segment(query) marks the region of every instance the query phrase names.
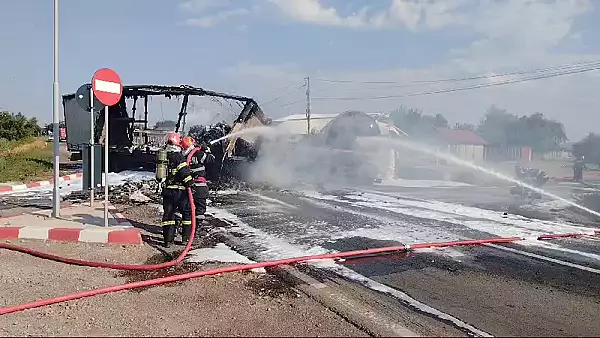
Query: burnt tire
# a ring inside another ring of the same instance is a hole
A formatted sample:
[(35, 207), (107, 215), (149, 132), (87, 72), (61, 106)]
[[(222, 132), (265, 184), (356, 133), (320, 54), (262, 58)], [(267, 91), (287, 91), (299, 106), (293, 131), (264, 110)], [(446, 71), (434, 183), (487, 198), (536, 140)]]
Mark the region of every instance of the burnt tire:
[(540, 199), (542, 198), (542, 194), (538, 192), (531, 191), (530, 193), (530, 197), (533, 199)]

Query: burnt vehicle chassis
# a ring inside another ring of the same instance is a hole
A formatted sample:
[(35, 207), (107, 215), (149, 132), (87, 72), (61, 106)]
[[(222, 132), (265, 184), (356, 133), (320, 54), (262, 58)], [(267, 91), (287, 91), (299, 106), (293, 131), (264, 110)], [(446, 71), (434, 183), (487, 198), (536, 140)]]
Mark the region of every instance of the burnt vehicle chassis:
[[(123, 97), (119, 103), (109, 108), (109, 172), (116, 172), (127, 170), (143, 169), (153, 171), (156, 167), (156, 154), (164, 141), (164, 137), (169, 131), (161, 132), (148, 128), (148, 101), (151, 96), (163, 96), (167, 98), (183, 97), (175, 129), (178, 133), (186, 116), (190, 96), (205, 96), (236, 101), (241, 109), (241, 113), (231, 127), (227, 128), (227, 124), (221, 122), (215, 129), (208, 128), (206, 133), (201, 134), (203, 139), (198, 141), (208, 142), (223, 136), (230, 132), (236, 125), (244, 125), (250, 120), (263, 125), (268, 124), (269, 120), (265, 118), (264, 114), (254, 99), (247, 97), (212, 91), (187, 85), (175, 86), (145, 85), (128, 85), (123, 87)], [(74, 93), (63, 95), (63, 104), (67, 135), (67, 146), (72, 155), (73, 159), (80, 159), (85, 146), (90, 144), (90, 112), (82, 109), (77, 102)], [(235, 152), (226, 156), (225, 148), (229, 142), (222, 141), (210, 146), (218, 162), (223, 164), (211, 175), (219, 177), (223, 171), (234, 175), (236, 170), (229, 168), (239, 162), (252, 157), (252, 145), (241, 139), (236, 139)], [(94, 143), (104, 145), (104, 111), (95, 112)], [(143, 100), (143, 112), (139, 113), (136, 105), (139, 100)], [(141, 125), (141, 129), (135, 128)], [(136, 138), (136, 134), (141, 136)]]

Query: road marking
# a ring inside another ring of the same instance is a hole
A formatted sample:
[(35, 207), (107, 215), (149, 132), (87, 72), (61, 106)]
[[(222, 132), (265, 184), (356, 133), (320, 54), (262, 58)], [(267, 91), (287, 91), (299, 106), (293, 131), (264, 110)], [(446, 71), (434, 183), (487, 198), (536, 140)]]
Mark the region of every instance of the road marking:
[(600, 270), (573, 263), (552, 258), (525, 251), (520, 250), (502, 246), (494, 244), (484, 244), (484, 245), (495, 248), (534, 258), (547, 261), (561, 265), (571, 267), (582, 270), (598, 274), (600, 274)]
[(401, 291), (378, 282), (370, 278), (360, 274), (346, 267), (329, 268), (335, 272), (354, 281), (358, 282), (369, 288), (389, 295), (403, 302), (410, 307), (419, 311), (431, 314), (432, 315), (447, 322), (451, 322), (454, 326), (471, 333), (476, 336), (485, 337), (492, 337), (494, 336), (473, 326), (457, 318), (434, 308), (411, 297), (407, 294)]

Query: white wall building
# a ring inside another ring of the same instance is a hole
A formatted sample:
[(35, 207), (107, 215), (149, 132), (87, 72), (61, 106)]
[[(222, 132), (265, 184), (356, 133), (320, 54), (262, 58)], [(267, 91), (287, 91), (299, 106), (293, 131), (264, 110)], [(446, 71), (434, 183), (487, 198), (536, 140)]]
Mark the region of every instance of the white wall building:
[[(308, 131), (308, 122), (305, 114), (296, 114), (272, 120), (272, 126), (278, 129), (283, 133), (300, 136), (301, 135), (307, 135)], [(395, 150), (390, 147), (376, 152), (369, 152), (368, 155), (376, 165), (382, 178), (395, 178), (395, 170), (396, 157)], [(311, 114), (310, 123), (311, 134), (316, 134), (322, 131), (326, 125), (336, 118), (339, 114)], [(388, 136), (392, 135), (396, 136), (407, 135), (402, 131), (388, 123), (376, 121), (382, 136)], [(376, 113), (367, 113), (368, 116), (376, 117), (381, 114)]]

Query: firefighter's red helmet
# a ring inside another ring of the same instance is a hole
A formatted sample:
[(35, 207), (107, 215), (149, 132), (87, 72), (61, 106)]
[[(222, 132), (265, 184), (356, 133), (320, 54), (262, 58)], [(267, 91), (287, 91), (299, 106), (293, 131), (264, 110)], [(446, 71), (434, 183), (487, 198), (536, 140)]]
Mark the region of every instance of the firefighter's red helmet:
[(181, 137), (179, 133), (170, 133), (168, 137), (167, 144), (179, 146), (181, 146)]
[(195, 140), (191, 137), (189, 136), (185, 136), (182, 140), (181, 145), (184, 150), (186, 150), (196, 145), (196, 144)]

